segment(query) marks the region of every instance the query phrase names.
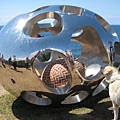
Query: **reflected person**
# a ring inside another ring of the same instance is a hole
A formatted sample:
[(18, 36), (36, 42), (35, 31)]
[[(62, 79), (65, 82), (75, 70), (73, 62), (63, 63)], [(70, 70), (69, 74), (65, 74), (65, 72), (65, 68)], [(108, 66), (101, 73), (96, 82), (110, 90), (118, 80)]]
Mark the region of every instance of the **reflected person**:
[(29, 65), (29, 60), (27, 56), (25, 62), (26, 69), (28, 69)]
[(112, 65), (113, 62), (115, 57), (115, 53), (114, 48), (111, 41), (109, 41), (110, 49), (109, 47), (110, 53), (110, 61)]
[(2, 65), (5, 69), (6, 67), (4, 63), (4, 55), (2, 53)]
[(16, 66), (17, 68), (17, 65), (16, 56), (14, 54), (13, 59), (13, 64), (14, 70), (17, 70)]

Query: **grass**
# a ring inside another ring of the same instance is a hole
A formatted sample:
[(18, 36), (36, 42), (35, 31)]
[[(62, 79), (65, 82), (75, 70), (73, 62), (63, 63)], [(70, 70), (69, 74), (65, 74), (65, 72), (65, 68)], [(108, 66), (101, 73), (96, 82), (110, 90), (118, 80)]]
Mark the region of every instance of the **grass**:
[(21, 97), (17, 98), (10, 94), (5, 95), (0, 97), (0, 120), (109, 120), (113, 118), (112, 109), (112, 105), (108, 95), (108, 90), (104, 90), (99, 94), (93, 97), (90, 97), (83, 101), (79, 103), (71, 105), (50, 106), (42, 107), (44, 106), (37, 106), (29, 103), (23, 100)]

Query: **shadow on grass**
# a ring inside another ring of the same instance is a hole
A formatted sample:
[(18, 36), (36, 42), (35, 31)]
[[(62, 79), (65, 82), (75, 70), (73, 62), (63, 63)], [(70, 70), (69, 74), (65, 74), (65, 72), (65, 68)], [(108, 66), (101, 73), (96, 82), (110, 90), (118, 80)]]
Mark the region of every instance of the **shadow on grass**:
[[(106, 89), (99, 94), (93, 97), (89, 97), (83, 101), (79, 103), (70, 105), (58, 105), (60, 106), (55, 105), (45, 106), (47, 107), (38, 106), (31, 104), (25, 101), (20, 97), (13, 102), (12, 109), (13, 113), (18, 119), (23, 120), (109, 120), (113, 118), (112, 110), (109, 110), (109, 109), (112, 105), (110, 99), (109, 101), (108, 92)], [(107, 101), (103, 99), (108, 99)]]

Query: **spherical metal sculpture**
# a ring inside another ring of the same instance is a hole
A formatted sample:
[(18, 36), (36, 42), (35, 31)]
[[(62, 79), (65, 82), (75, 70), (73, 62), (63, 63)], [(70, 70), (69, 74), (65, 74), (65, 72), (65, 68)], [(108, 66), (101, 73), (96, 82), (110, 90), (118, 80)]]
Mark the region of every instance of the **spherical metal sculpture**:
[[(1, 60), (0, 75), (0, 82), (3, 87), (12, 94), (18, 97), (20, 95), (27, 101), (34, 104), (46, 106), (52, 104), (71, 104), (79, 102), (83, 100), (90, 95), (95, 95), (102, 91), (107, 85), (104, 80), (102, 75), (101, 68), (106, 66), (106, 65), (110, 64), (109, 51), (109, 40), (114, 44), (118, 39), (117, 35), (113, 29), (102, 17), (95, 13), (83, 8), (73, 6), (61, 5), (54, 5), (52, 6), (46, 6), (25, 14), (20, 15), (14, 18), (4, 26), (4, 27), (0, 32), (0, 51), (2, 56)], [(75, 47), (74, 51), (78, 51), (79, 55), (77, 57), (73, 54), (73, 50), (71, 47), (71, 43), (76, 43), (81, 46), (81, 50), (76, 48)], [(103, 84), (106, 86), (101, 86)]]

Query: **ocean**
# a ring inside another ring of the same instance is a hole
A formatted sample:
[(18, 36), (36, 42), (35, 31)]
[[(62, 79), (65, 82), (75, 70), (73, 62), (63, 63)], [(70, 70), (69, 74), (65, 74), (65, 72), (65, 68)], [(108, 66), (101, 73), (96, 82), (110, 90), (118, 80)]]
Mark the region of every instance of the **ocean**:
[(120, 25), (111, 25), (117, 34), (118, 36), (120, 42)]
[[(81, 46), (75, 42), (71, 42), (71, 46), (72, 52), (75, 58), (78, 58), (80, 56)], [(120, 25), (111, 25), (117, 34), (119, 39), (120, 42)], [(0, 26), (0, 30), (2, 27), (4, 26)]]

